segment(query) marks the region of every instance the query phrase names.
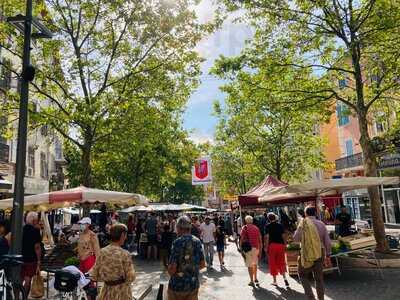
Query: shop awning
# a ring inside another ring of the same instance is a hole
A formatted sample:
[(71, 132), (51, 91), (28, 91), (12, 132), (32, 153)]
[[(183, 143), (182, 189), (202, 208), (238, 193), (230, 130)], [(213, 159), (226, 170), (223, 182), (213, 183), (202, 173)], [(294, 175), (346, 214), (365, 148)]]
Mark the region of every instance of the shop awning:
[(261, 183), (251, 189), (247, 193), (238, 196), (240, 206), (254, 206), (260, 204), (259, 199), (263, 197), (268, 194), (274, 194), (278, 190), (287, 186), (287, 184), (277, 179), (270, 175), (268, 175)]
[(0, 177), (0, 190), (11, 190), (12, 188), (12, 184), (11, 182)]
[(147, 206), (138, 206), (130, 207), (119, 211), (123, 213), (144, 212), (166, 212), (170, 211), (171, 212), (176, 211), (174, 212), (191, 211), (207, 211), (207, 208), (200, 206), (188, 204), (183, 203), (185, 204), (150, 204)]
[(400, 177), (352, 177), (350, 178), (330, 179), (326, 180), (322, 180), (310, 181), (302, 184), (298, 184), (290, 185), (280, 191), (291, 193), (310, 193), (316, 195), (322, 195), (335, 193), (337, 194), (341, 194), (347, 191), (366, 188), (374, 186), (387, 185), (396, 185), (400, 184)]
[[(24, 208), (27, 210), (45, 210), (68, 207), (72, 204), (95, 203), (104, 203), (130, 205), (147, 204), (148, 200), (144, 195), (136, 194), (88, 188), (82, 186), (80, 187), (46, 193), (29, 196), (24, 197)], [(11, 209), (13, 205), (13, 199), (0, 200), (0, 209)]]
[[(79, 215), (79, 209), (72, 207), (68, 208), (63, 208), (62, 211), (64, 213), (74, 215)], [(98, 214), (102, 212), (100, 210), (92, 209), (91, 211), (90, 209), (90, 214)]]

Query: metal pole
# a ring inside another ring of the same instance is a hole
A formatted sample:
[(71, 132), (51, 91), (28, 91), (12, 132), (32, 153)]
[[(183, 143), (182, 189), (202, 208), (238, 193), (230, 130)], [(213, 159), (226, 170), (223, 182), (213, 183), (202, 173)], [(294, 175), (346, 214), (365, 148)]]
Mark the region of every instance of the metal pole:
[[(21, 80), (20, 101), (19, 114), (18, 135), (16, 165), (14, 191), (13, 212), (11, 229), (12, 233), (11, 254), (21, 254), (22, 242), (22, 224), (24, 209), (24, 180), (26, 164), (27, 131), (29, 91), (29, 81), (22, 76)], [(32, 10), (32, 0), (27, 0), (26, 5), (26, 10), (24, 32), (23, 66), (23, 73), (30, 64), (31, 36)]]

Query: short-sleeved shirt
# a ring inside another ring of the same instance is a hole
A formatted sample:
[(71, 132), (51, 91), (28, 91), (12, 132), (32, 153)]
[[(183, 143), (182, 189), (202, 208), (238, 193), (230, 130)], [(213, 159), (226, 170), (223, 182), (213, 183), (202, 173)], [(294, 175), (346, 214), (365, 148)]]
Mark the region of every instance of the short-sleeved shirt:
[(27, 224), (23, 227), (22, 246), (22, 251), (23, 261), (27, 263), (34, 262), (38, 261), (35, 249), (35, 245), (39, 243), (41, 243), (42, 239), (40, 234), (40, 230), (29, 224)]
[(156, 235), (157, 233), (157, 226), (158, 222), (156, 218), (151, 218), (146, 221), (145, 229), (146, 227), (146, 233), (150, 235)]
[(256, 226), (252, 224), (248, 224), (244, 226), (243, 227), (241, 231), (241, 238), (244, 240), (248, 240), (252, 247), (253, 248), (261, 249), (260, 248), (260, 231), (257, 226)]
[(206, 223), (202, 223), (200, 227), (202, 241), (205, 243), (215, 242), (214, 233), (216, 232), (216, 228), (215, 224), (210, 222), (208, 225)]
[(284, 244), (284, 241), (282, 235), (283, 235), (285, 231), (283, 225), (277, 222), (273, 222), (268, 224), (265, 226), (265, 234), (269, 236), (269, 243), (273, 243)]
[(200, 262), (204, 260), (203, 248), (199, 239), (191, 235), (185, 235), (180, 237), (173, 242), (169, 264), (177, 264), (177, 273), (170, 277), (169, 288), (174, 291), (179, 292), (189, 292), (198, 289), (200, 285), (199, 280)]

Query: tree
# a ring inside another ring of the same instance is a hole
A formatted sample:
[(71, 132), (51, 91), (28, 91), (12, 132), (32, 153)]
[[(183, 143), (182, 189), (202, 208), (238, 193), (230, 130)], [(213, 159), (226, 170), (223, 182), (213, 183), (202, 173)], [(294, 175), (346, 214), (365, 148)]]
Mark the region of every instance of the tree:
[(217, 177), (226, 192), (244, 193), (249, 188), (257, 183), (267, 175), (272, 175), (284, 181), (300, 180), (309, 175), (313, 169), (322, 167), (324, 163), (322, 152), (322, 139), (314, 134), (315, 124), (323, 121), (323, 113), (324, 107), (320, 106), (305, 107), (302, 103), (293, 104), (293, 96), (285, 95), (276, 90), (283, 86), (299, 86), (296, 77), (301, 75), (311, 82), (313, 81), (312, 74), (292, 68), (274, 75), (269, 74), (263, 67), (249, 70), (237, 68), (241, 63), (241, 59), (232, 59), (221, 57), (217, 62), (212, 72), (224, 79), (231, 79), (230, 83), (223, 86), (221, 90), (227, 94), (224, 110), (217, 102), (215, 109), (220, 122), (217, 128), (216, 139), (216, 144), (214, 148), (214, 161)]
[(55, 34), (53, 40), (40, 43), (33, 56), (34, 62), (37, 67), (37, 76), (32, 85), (32, 93), (40, 102), (38, 114), (31, 113), (38, 123), (51, 125), (64, 139), (78, 151), (80, 159), (80, 183), (86, 186), (93, 186), (93, 153), (98, 145), (107, 141), (109, 137), (125, 131), (132, 119), (126, 118), (127, 111), (135, 109), (135, 102), (145, 103), (150, 107), (175, 113), (182, 110), (191, 89), (196, 86), (200, 59), (192, 49), (209, 27), (198, 24), (192, 8), (193, 1), (147, 1), (131, 0), (125, 1), (93, 0), (44, 0), (42, 7), (41, 14)]
[[(250, 51), (253, 57), (253, 63), (262, 63), (266, 56), (273, 57), (276, 65), (283, 67), (296, 67), (302, 69), (310, 69), (321, 75), (321, 81), (325, 81), (326, 85), (322, 90), (299, 90), (287, 89), (287, 93), (295, 93), (306, 100), (319, 98), (320, 93), (324, 95), (321, 100), (336, 100), (346, 104), (358, 120), (361, 135), (360, 142), (363, 152), (365, 176), (377, 176), (377, 161), (368, 127), (371, 110), (384, 102), (397, 100), (396, 93), (400, 83), (398, 79), (399, 71), (399, 46), (397, 42), (399, 38), (398, 23), (400, 19), (400, 8), (396, 1), (388, 0), (367, 0), (363, 1), (345, 0), (297, 0), (293, 1), (283, 0), (278, 1), (256, 0), (229, 1), (225, 1), (228, 10), (236, 10), (243, 7), (246, 11), (246, 17), (256, 29), (255, 38)], [(378, 251), (388, 251), (378, 189), (374, 187), (368, 189), (371, 205), (373, 225)], [(348, 79), (349, 83), (346, 89), (341, 90), (337, 89), (337, 79)], [(299, 59), (286, 59), (294, 56)], [(326, 93), (332, 95), (328, 99)]]
[(192, 194), (196, 195), (197, 189), (191, 186), (190, 170), (194, 160), (198, 154), (198, 150), (188, 139), (187, 134), (181, 127), (181, 120), (179, 116), (157, 110), (152, 107), (138, 106), (138, 111), (132, 112), (134, 116), (130, 127), (118, 135), (114, 135), (96, 149), (93, 155), (95, 180), (96, 186), (116, 189), (130, 192), (134, 191), (144, 193), (153, 199), (164, 201), (180, 201), (178, 195), (183, 193), (180, 187), (184, 188), (187, 193), (187, 201), (191, 199)]

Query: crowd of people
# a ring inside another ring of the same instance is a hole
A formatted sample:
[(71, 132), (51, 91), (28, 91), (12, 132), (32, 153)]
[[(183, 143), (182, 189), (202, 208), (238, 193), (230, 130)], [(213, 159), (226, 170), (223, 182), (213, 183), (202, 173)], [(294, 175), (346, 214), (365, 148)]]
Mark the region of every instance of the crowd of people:
[[(331, 248), (329, 235), (324, 220), (314, 207), (310, 206), (296, 212), (287, 214), (282, 209), (276, 214), (270, 211), (260, 215), (246, 212), (240, 215), (225, 214), (197, 215), (157, 214), (153, 213), (137, 215), (129, 215), (127, 221), (122, 224), (117, 213), (111, 214), (103, 226), (95, 232), (91, 217), (85, 217), (79, 220), (79, 234), (75, 235), (77, 246), (77, 256), (79, 260), (79, 270), (83, 273), (90, 273), (93, 281), (105, 282), (98, 299), (110, 299), (110, 294), (115, 299), (132, 299), (130, 285), (136, 278), (132, 258), (132, 250), (137, 250), (139, 256), (147, 260), (160, 260), (170, 276), (168, 295), (170, 300), (198, 299), (199, 273), (202, 268), (214, 269), (214, 254), (217, 250), (220, 269), (225, 269), (225, 253), (228, 239), (235, 243), (243, 258), (249, 274), (249, 287), (259, 287), (258, 268), (264, 256), (267, 260), (273, 285), (279, 286), (278, 276), (281, 275), (285, 286), (289, 286), (286, 270), (285, 252), (288, 240), (301, 243), (301, 252), (298, 263), (298, 273), (308, 299), (314, 299), (309, 278), (311, 273), (315, 281), (318, 299), (324, 299), (323, 276), (322, 270), (329, 257)], [(32, 279), (39, 271), (44, 253), (41, 232), (43, 227), (36, 212), (29, 212), (25, 217), (22, 245), (23, 264), (21, 270), (21, 279), (28, 295)], [(347, 234), (352, 223), (346, 208), (342, 207), (340, 214), (336, 215), (338, 228), (343, 234)], [(9, 223), (0, 221), (0, 250), (8, 246), (10, 240)], [(55, 224), (53, 232), (60, 239), (63, 234), (61, 228)], [(101, 242), (101, 234), (106, 234), (107, 244)]]

